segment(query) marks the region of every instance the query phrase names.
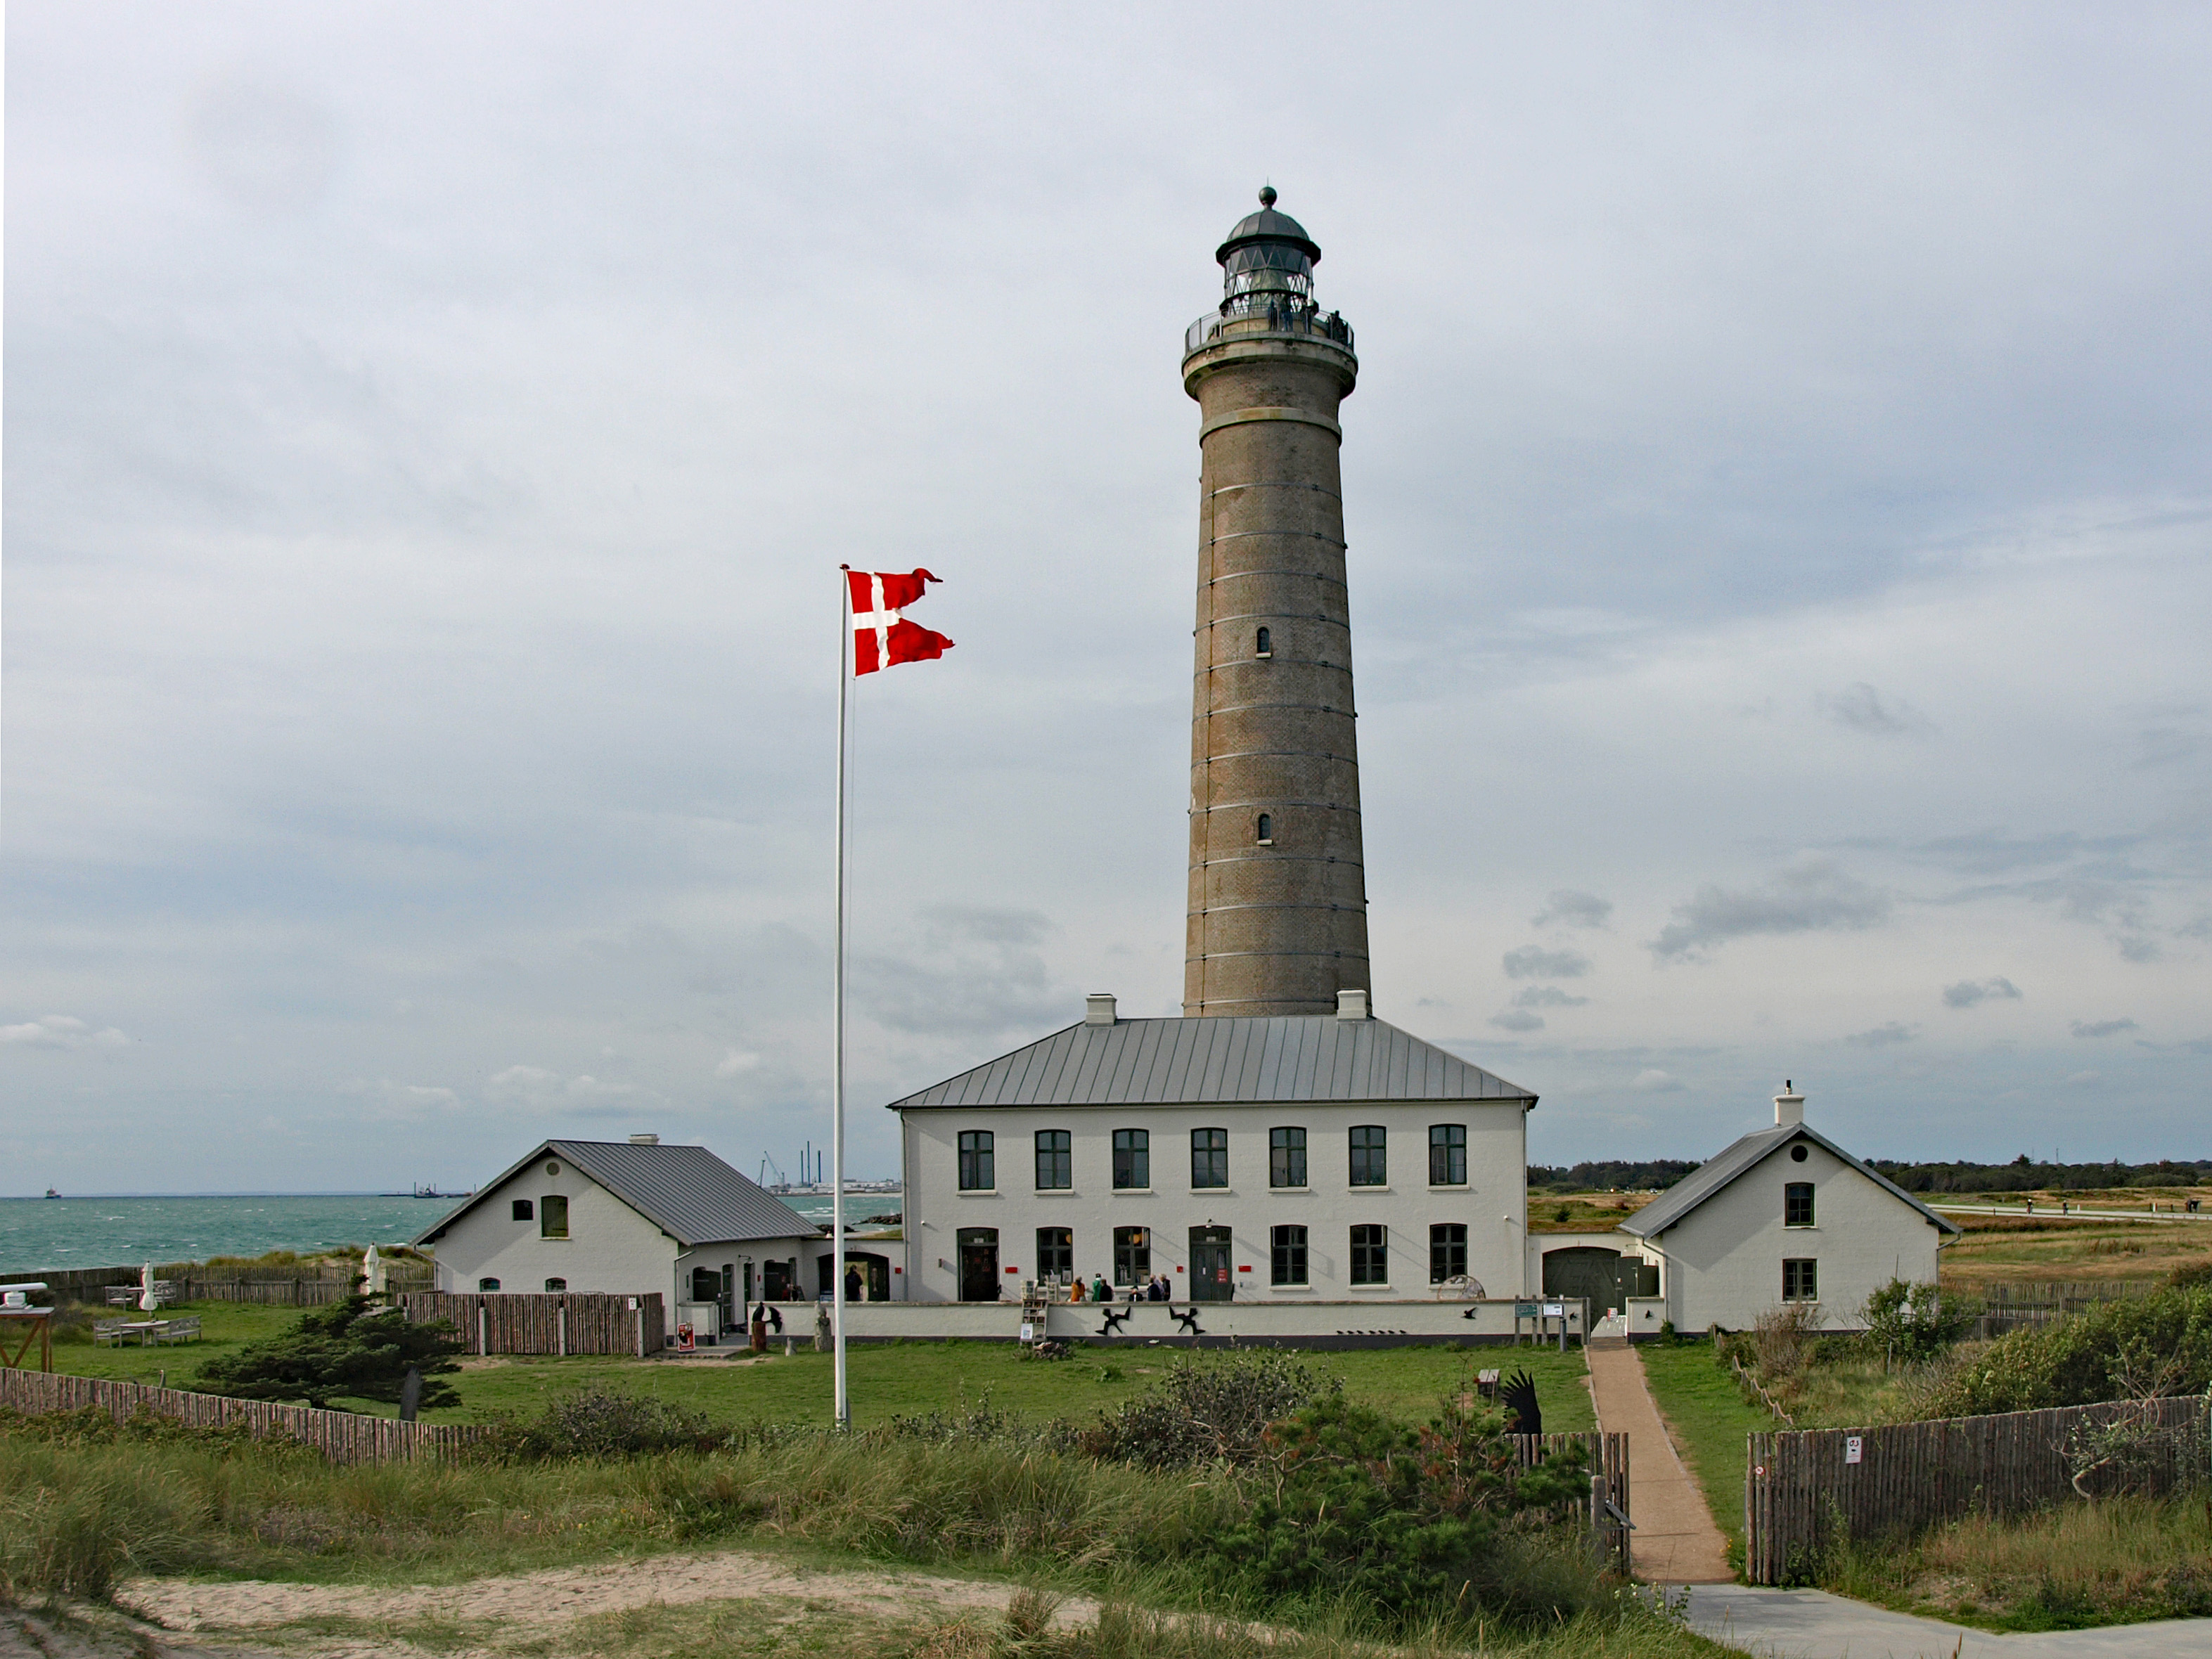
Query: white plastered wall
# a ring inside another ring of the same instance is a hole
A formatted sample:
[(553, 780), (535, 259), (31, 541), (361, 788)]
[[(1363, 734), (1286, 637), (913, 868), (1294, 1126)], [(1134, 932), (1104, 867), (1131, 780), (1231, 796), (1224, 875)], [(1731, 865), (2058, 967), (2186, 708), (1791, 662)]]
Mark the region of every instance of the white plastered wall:
[[(1008, 1297), (1036, 1273), (1036, 1230), (1062, 1225), (1074, 1232), (1075, 1268), (1087, 1279), (1112, 1270), (1113, 1229), (1136, 1225), (1152, 1229), (1152, 1271), (1166, 1274), (1179, 1301), (1188, 1297), (1188, 1229), (1204, 1224), (1231, 1227), (1238, 1299), (1431, 1299), (1429, 1226), (1438, 1222), (1467, 1225), (1470, 1272), (1492, 1297), (1524, 1291), (1526, 1108), (1515, 1102), (1354, 1103), (927, 1109), (902, 1114), (906, 1270), (894, 1297), (920, 1301), (957, 1300), (957, 1231), (975, 1226), (998, 1230), (1001, 1278)], [(1368, 1222), (1389, 1228), (1389, 1285), (1357, 1287), (1349, 1282), (1349, 1228)], [(1300, 1126), (1308, 1131), (1309, 1188), (1299, 1192), (1269, 1187), (1269, 1129)], [(1140, 1127), (1151, 1133), (1152, 1188), (1141, 1193), (1111, 1187), (1113, 1130)], [(1430, 1126), (1458, 1123), (1468, 1127), (1468, 1184), (1431, 1188), (1428, 1177)], [(1349, 1129), (1377, 1123), (1388, 1129), (1388, 1186), (1355, 1188), (1349, 1182)], [(1305, 1224), (1309, 1236), (1309, 1285), (1294, 1288), (1270, 1285), (1271, 1229), (1277, 1224)], [(970, 1129), (994, 1133), (997, 1188), (986, 1194), (957, 1190), (957, 1134)], [(1230, 1183), (1226, 1188), (1191, 1188), (1189, 1133), (1200, 1127), (1229, 1130)], [(1034, 1133), (1046, 1128), (1071, 1132), (1073, 1187), (1042, 1194), (1035, 1188)]]
[[(657, 1291), (666, 1302), (675, 1287), (676, 1242), (649, 1220), (554, 1153), (539, 1158), (482, 1199), (435, 1242), (434, 1253), (440, 1290), (476, 1291), (482, 1278), (496, 1278), (503, 1291), (543, 1293), (549, 1279), (562, 1279), (571, 1293), (639, 1294)], [(542, 1237), (543, 1199), (551, 1194), (569, 1199), (568, 1237), (564, 1240)], [(512, 1218), (513, 1200), (531, 1200), (533, 1216), (527, 1221)], [(546, 1174), (548, 1162), (559, 1164), (559, 1175)]]
[[(1699, 1331), (1717, 1323), (1729, 1330), (1749, 1328), (1761, 1314), (1782, 1306), (1783, 1261), (1790, 1258), (1817, 1261), (1819, 1302), (1824, 1329), (1862, 1329), (1861, 1309), (1869, 1294), (1895, 1277), (1914, 1283), (1936, 1281), (1941, 1233), (1919, 1211), (1808, 1139), (1782, 1145), (1644, 1248), (1662, 1256), (1667, 1316), (1683, 1332)], [(1810, 1182), (1814, 1187), (1815, 1226), (1800, 1229), (1784, 1226), (1784, 1187), (1792, 1182)], [(1790, 1158), (1791, 1146), (1806, 1147), (1803, 1163)]]

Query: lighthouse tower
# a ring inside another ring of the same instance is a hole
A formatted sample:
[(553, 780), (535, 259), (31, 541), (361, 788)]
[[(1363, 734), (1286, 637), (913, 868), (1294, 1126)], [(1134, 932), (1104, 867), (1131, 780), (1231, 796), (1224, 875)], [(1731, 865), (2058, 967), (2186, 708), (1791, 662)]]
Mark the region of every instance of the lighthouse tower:
[(1321, 250), (1268, 190), (1216, 252), (1224, 273), (1224, 299), (1189, 328), (1182, 368), (1187, 392), (1200, 406), (1201, 488), (1196, 615), (1185, 1012), (1186, 1016), (1304, 1015), (1339, 1012), (1340, 991), (1368, 991), (1370, 978), (1340, 476), (1339, 407), (1358, 378), (1350, 327), (1314, 304), (1313, 270)]

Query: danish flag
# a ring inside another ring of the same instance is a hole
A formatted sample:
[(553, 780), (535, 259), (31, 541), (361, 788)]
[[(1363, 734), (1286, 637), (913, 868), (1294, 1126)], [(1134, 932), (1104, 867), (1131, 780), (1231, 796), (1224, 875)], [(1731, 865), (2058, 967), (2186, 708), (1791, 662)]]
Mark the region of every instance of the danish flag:
[(924, 596), (926, 584), (941, 580), (922, 568), (908, 574), (847, 571), (854, 635), (854, 672), (859, 676), (896, 664), (939, 658), (955, 641), (902, 617), (902, 610)]

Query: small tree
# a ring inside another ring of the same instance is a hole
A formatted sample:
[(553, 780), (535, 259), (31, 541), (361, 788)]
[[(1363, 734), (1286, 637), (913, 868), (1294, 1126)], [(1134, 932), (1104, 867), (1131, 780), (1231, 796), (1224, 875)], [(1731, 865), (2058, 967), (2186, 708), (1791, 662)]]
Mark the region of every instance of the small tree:
[(448, 1321), (416, 1324), (365, 1294), (353, 1293), (327, 1307), (306, 1312), (290, 1333), (207, 1361), (198, 1375), (198, 1386), (207, 1392), (238, 1398), (278, 1402), (302, 1400), (319, 1408), (340, 1397), (398, 1403), (409, 1370), (422, 1373), (421, 1408), (457, 1405), (459, 1397), (451, 1385), (437, 1379), (459, 1370), (449, 1357), (465, 1352), (465, 1346)]
[(1975, 1316), (1973, 1306), (1963, 1297), (1946, 1297), (1934, 1283), (1910, 1284), (1895, 1277), (1869, 1297), (1861, 1311), (1870, 1338), (1899, 1359), (1910, 1362), (1930, 1358), (1962, 1335)]

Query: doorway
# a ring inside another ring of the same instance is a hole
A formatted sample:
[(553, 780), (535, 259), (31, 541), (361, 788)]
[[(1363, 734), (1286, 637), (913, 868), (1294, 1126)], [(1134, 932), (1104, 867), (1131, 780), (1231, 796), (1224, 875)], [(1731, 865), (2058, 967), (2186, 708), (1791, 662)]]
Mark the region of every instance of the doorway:
[(987, 1228), (962, 1228), (957, 1234), (959, 1265), (960, 1300), (994, 1302), (1000, 1299), (998, 1230)]
[(1595, 1247), (1575, 1247), (1545, 1252), (1542, 1260), (1542, 1291), (1547, 1297), (1587, 1298), (1595, 1310), (1619, 1312), (1624, 1304), (1617, 1283), (1621, 1255), (1617, 1250)]
[(1190, 1298), (1194, 1301), (1231, 1300), (1233, 1294), (1231, 1228), (1210, 1226), (1191, 1228), (1189, 1234), (1190, 1270)]
[[(859, 1299), (872, 1301), (890, 1300), (890, 1265), (888, 1258), (880, 1255), (848, 1250), (845, 1258), (848, 1273), (856, 1269), (861, 1276), (862, 1294)], [(826, 1254), (818, 1259), (819, 1297), (826, 1299), (833, 1296), (835, 1256)]]
[(763, 1265), (763, 1300), (778, 1302), (797, 1299), (796, 1262), (770, 1259)]

